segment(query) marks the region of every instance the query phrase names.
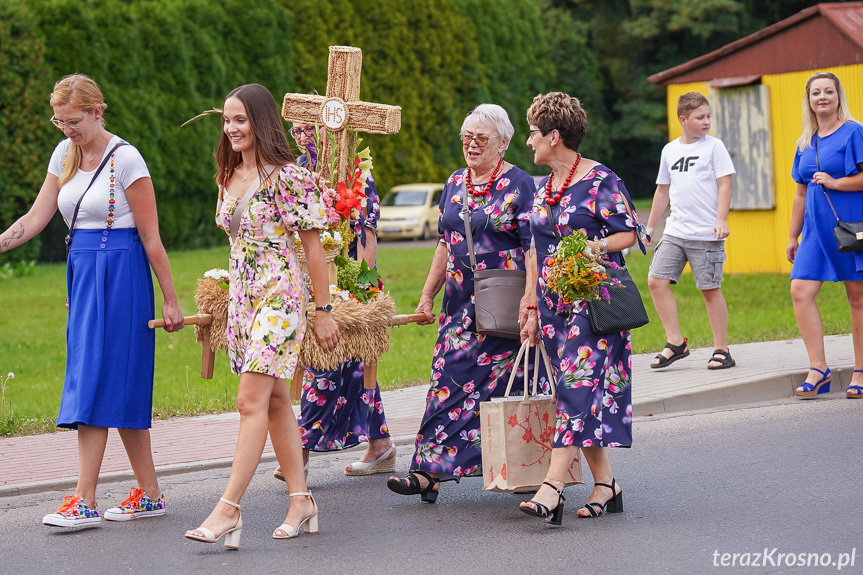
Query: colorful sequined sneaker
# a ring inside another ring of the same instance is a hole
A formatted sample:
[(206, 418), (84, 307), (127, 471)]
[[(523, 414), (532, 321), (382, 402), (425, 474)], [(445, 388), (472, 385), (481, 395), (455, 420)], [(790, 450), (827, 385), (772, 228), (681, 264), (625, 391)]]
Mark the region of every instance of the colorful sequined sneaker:
[(151, 499), (143, 490), (131, 487), (129, 497), (125, 500), (117, 507), (107, 510), (104, 514), (104, 519), (112, 521), (126, 521), (142, 518), (160, 516), (166, 514), (166, 504), (163, 492), (157, 500)]
[(61, 527), (69, 527), (92, 526), (101, 524), (102, 518), (99, 510), (97, 506), (91, 507), (85, 504), (81, 498), (73, 495), (69, 495), (64, 497), (63, 503), (55, 513), (49, 514), (44, 516), (42, 522), (46, 525)]

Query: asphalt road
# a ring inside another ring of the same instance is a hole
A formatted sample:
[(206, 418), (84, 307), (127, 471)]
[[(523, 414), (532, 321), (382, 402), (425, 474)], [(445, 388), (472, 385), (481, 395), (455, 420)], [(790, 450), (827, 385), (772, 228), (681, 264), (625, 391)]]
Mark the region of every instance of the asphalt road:
[[(310, 484), (321, 506), (320, 533), (280, 542), (269, 537), (284, 517), (289, 498), (285, 486), (272, 479), (270, 465), (261, 465), (243, 502), (244, 528), (239, 552), (185, 540), (183, 531), (198, 526), (226, 485), (227, 469), (166, 477), (162, 482), (170, 503), (168, 516), (126, 523), (104, 523), (102, 527), (72, 532), (41, 526), (40, 517), (56, 509), (62, 494), (52, 492), (0, 500), (0, 570), (3, 574), (230, 573), (590, 573), (677, 574), (724, 573), (863, 573), (863, 502), (860, 489), (863, 401), (821, 399), (809, 402), (789, 400), (766, 406), (635, 420), (635, 448), (612, 450), (612, 462), (624, 493), (625, 513), (588, 520), (577, 519), (574, 512), (590, 493), (587, 486), (568, 487), (563, 527), (555, 530), (515, 509), (523, 496), (482, 492), (480, 479), (446, 484), (436, 505), (421, 505), (418, 497), (397, 496), (386, 489), (383, 476), (348, 478), (340, 470), (357, 455), (357, 451), (312, 458)], [(104, 507), (125, 497), (129, 484), (100, 486), (99, 497)], [(401, 449), (397, 468), (404, 473), (409, 461), (408, 449)], [(810, 566), (814, 560), (828, 566)]]

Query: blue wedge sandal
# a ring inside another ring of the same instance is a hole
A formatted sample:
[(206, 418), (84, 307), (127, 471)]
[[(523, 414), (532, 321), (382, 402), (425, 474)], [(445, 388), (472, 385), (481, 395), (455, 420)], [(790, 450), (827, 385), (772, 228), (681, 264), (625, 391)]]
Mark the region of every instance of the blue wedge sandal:
[(821, 378), (818, 382), (814, 383), (803, 382), (794, 392), (795, 396), (810, 398), (823, 393), (829, 393), (830, 389), (830, 384), (832, 380), (832, 375), (829, 368), (823, 371), (813, 367), (809, 367), (810, 371), (815, 371), (822, 374)]
[[(863, 398), (863, 386), (857, 385), (850, 385), (846, 390), (846, 398), (856, 399)], [(863, 370), (855, 370), (851, 373), (863, 373)]]

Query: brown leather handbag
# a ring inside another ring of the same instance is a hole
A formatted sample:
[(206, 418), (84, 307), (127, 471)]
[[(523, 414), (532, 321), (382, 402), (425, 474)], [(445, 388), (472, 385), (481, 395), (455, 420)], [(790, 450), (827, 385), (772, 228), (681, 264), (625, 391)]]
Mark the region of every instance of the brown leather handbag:
[(471, 217), (466, 188), (463, 184), (462, 195), (462, 213), (465, 225), (466, 237), (474, 283), (476, 332), (509, 339), (520, 340), (520, 327), (518, 322), (519, 306), (525, 293), (526, 281), (526, 272), (521, 270), (491, 269), (477, 270), (476, 256), (473, 245), (470, 221)]

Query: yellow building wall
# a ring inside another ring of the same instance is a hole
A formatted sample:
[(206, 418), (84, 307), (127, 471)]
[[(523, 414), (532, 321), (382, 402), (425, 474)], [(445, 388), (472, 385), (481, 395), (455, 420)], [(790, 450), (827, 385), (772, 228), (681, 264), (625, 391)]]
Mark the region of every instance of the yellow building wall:
[[(834, 73), (842, 83), (852, 115), (859, 120), (863, 120), (863, 64), (764, 76), (760, 81), (770, 88), (774, 174), (774, 183), (776, 206), (774, 210), (734, 210), (729, 215), (730, 236), (726, 242), (727, 259), (725, 273), (790, 273), (791, 265), (785, 257), (791, 213), (796, 184), (791, 178), (796, 142), (801, 133), (802, 105), (806, 81), (814, 71), (825, 71)], [(708, 87), (704, 82), (671, 85), (667, 87), (669, 141), (683, 134), (676, 113), (677, 98), (687, 92), (694, 91), (708, 96)]]

